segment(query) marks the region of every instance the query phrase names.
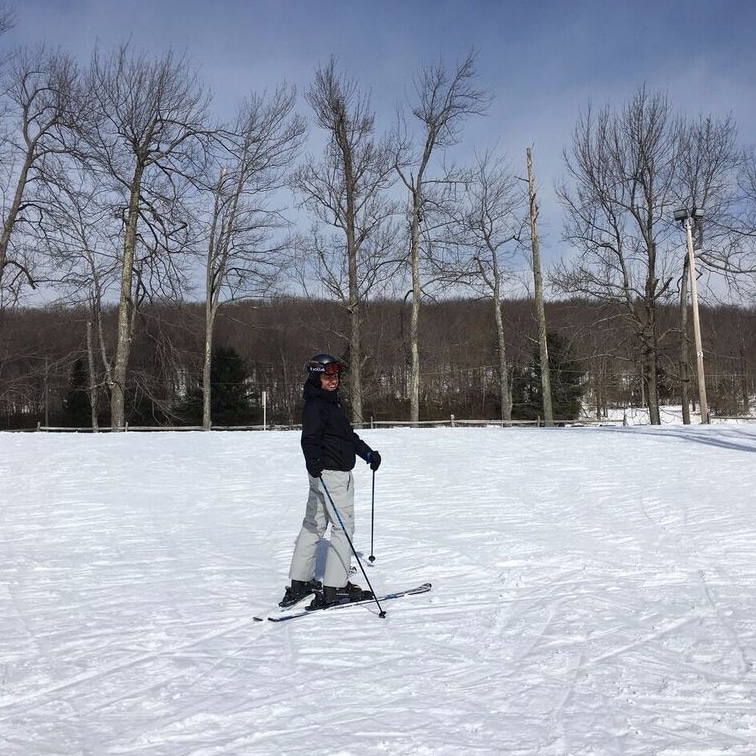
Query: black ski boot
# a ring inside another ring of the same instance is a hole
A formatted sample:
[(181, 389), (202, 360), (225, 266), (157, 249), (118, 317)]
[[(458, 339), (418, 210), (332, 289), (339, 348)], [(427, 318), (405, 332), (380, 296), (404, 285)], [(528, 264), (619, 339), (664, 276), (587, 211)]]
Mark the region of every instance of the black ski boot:
[(279, 603), (280, 607), (285, 608), (293, 605), (312, 593), (318, 591), (323, 587), (320, 581), (313, 580), (307, 581), (292, 580), (291, 585), (286, 587), (284, 597)]
[(344, 587), (338, 588), (330, 586), (324, 586), (322, 592), (317, 591), (315, 597), (308, 608), (311, 609), (322, 609), (337, 604), (348, 603), (370, 599), (374, 595), (369, 591), (363, 590), (358, 586), (348, 582)]

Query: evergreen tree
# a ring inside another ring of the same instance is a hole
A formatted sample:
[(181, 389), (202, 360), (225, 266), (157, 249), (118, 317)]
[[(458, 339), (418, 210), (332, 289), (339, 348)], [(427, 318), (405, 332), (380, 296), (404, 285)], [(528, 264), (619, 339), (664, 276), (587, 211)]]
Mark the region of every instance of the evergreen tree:
[[(233, 348), (218, 348), (213, 351), (211, 362), (211, 412), (212, 424), (218, 426), (251, 425), (255, 420), (256, 411), (251, 400), (249, 386), (251, 376), (247, 363)], [(191, 392), (184, 403), (178, 408), (177, 412), (189, 425), (202, 425), (202, 389), (198, 388)]]
[(78, 358), (74, 363), (69, 386), (69, 390), (63, 402), (63, 424), (70, 427), (89, 427), (91, 423), (91, 412), (88, 388), (88, 372), (82, 358)]
[[(555, 420), (569, 420), (579, 418), (585, 386), (584, 382), (585, 374), (579, 361), (573, 357), (568, 341), (557, 333), (549, 332), (547, 336), (551, 382), (553, 413)], [(543, 400), (539, 348), (533, 349), (531, 365), (515, 369), (513, 377), (513, 419), (533, 420), (543, 417)]]
[(235, 350), (230, 348), (226, 349), (220, 348), (213, 353), (211, 372), (212, 396), (211, 408), (212, 422), (217, 425), (243, 425), (252, 421), (252, 407), (249, 394), (249, 384), (250, 372), (245, 361)]

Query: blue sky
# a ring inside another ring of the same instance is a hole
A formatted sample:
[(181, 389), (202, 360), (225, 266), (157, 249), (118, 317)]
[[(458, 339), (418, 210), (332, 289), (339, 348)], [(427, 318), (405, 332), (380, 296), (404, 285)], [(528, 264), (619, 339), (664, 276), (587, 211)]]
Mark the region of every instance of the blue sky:
[(189, 57), (214, 95), (218, 114), (231, 113), (240, 99), (251, 90), (271, 89), (285, 80), (304, 92), (316, 66), (334, 56), (371, 96), (382, 126), (392, 124), (396, 105), (412, 92), (412, 76), (421, 64), (442, 57), (452, 65), (473, 49), (478, 50), (479, 83), (495, 95), (488, 117), (467, 124), (459, 154), (495, 145), (525, 172), (525, 148), (532, 145), (542, 207), (542, 244), (557, 245), (562, 223), (553, 202), (553, 185), (563, 175), (561, 152), (568, 142), (579, 111), (589, 104), (624, 103), (640, 85), (670, 93), (673, 103), (683, 112), (734, 116), (743, 143), (755, 142), (756, 124), (756, 3), (751, 0), (517, 0), (378, 0), (18, 0), (5, 3), (17, 7), (17, 26), (2, 39), (2, 46), (44, 43), (71, 53), (86, 63), (96, 42), (105, 50), (130, 39), (134, 47), (158, 54), (169, 47)]

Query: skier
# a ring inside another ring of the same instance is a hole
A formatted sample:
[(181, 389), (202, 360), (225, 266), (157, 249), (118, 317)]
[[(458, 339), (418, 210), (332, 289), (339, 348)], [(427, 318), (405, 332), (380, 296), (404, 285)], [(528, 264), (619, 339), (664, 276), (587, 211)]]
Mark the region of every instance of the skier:
[[(381, 456), (364, 442), (353, 429), (341, 405), (338, 394), (341, 373), (347, 368), (343, 360), (321, 352), (309, 361), (307, 368), (309, 374), (303, 389), (304, 404), (302, 414), (301, 444), (309, 479), (309, 492), (304, 519), (296, 541), (289, 572), (290, 583), (279, 606), (286, 607), (299, 601), (310, 593), (315, 592), (312, 608), (371, 598), (371, 593), (347, 581), (352, 556), (350, 543), (354, 530), (354, 489), (352, 472), (357, 456), (363, 458), (375, 472), (381, 464)], [(316, 550), (330, 523), (331, 531), (322, 589), (315, 579)]]

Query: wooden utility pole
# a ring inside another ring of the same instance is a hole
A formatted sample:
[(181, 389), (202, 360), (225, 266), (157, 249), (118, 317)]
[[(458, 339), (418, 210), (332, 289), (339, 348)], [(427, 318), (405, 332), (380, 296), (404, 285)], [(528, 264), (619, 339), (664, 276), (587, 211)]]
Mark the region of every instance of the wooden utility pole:
[(697, 288), (697, 280), (695, 266), (694, 242), (692, 233), (693, 225), (701, 222), (702, 212), (696, 213), (695, 207), (692, 213), (688, 215), (684, 222), (685, 226), (689, 261), (689, 272), (692, 306), (694, 334), (697, 362), (697, 371), (699, 390), (699, 406), (702, 425), (710, 422), (707, 400), (702, 341), (700, 323)]
[(537, 221), (538, 209), (534, 184), (532, 162), (532, 148), (526, 148), (529, 197), (529, 212), (531, 233), (532, 265), (534, 280), (534, 293), (538, 326), (539, 354), (541, 370), (541, 383), (542, 387), (544, 420), (546, 426), (553, 426), (553, 412), (547, 339), (547, 332), (543, 294), (543, 289)]
[(680, 393), (683, 425), (691, 425), (690, 403), (689, 345), (688, 328), (688, 312), (687, 307), (688, 289), (687, 282), (689, 261), (686, 256), (683, 265), (683, 272), (680, 282), (680, 319), (681, 329), (680, 364)]

